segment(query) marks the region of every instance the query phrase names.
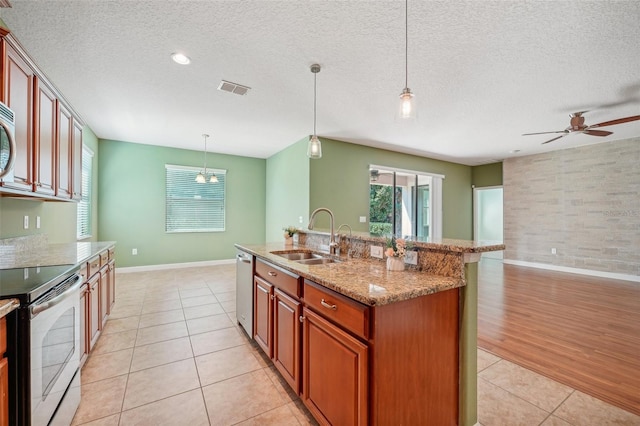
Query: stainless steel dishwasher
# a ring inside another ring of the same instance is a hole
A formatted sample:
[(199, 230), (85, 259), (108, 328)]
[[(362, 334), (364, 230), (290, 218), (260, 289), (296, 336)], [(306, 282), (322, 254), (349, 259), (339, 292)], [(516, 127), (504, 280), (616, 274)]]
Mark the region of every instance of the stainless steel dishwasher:
[(253, 338), (253, 302), (254, 298), (253, 293), (253, 256), (238, 249), (236, 259), (236, 315), (238, 322), (245, 330), (250, 337)]

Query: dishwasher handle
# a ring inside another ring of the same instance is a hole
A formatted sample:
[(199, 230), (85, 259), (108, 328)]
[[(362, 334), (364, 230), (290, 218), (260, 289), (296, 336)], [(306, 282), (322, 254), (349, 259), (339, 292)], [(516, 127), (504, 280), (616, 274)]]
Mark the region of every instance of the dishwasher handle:
[(67, 279), (67, 282), (72, 281), (76, 281), (61, 293), (49, 299), (36, 304), (32, 305), (30, 309), (31, 313), (31, 318), (33, 318), (40, 313), (45, 311), (57, 305), (69, 297), (75, 295), (77, 298), (78, 291), (81, 285), (83, 280), (83, 276), (79, 274), (76, 274), (71, 277)]
[(242, 254), (237, 254), (237, 260), (242, 262), (245, 263), (251, 263), (251, 258), (246, 256)]

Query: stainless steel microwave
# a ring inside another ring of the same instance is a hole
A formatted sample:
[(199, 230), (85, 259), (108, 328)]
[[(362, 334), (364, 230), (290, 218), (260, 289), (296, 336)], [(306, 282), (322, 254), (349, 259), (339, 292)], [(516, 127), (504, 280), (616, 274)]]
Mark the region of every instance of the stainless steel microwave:
[(13, 167), (16, 155), (15, 132), (15, 119), (14, 112), (4, 104), (0, 102), (0, 181), (5, 182), (13, 182)]

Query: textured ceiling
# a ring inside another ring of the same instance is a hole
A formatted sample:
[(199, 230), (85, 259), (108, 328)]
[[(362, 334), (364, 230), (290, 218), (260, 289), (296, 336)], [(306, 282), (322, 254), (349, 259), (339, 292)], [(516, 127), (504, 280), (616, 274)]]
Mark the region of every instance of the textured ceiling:
[[(313, 76), (308, 67), (316, 62), (323, 66), (318, 76), (317, 135), (473, 165), (509, 157), (640, 136), (640, 121), (605, 128), (615, 133), (605, 138), (574, 133), (548, 145), (540, 145), (552, 135), (520, 136), (524, 133), (561, 130), (569, 125), (569, 113), (588, 109), (586, 125), (640, 114), (640, 1), (409, 1), (409, 85), (418, 100), (418, 121), (407, 123), (395, 120), (398, 96), (404, 87), (404, 1), (331, 1), (327, 0), (269, 1), (155, 1), (110, 0), (40, 1), (10, 0), (13, 7), (0, 12), (9, 29), (100, 138), (203, 150), (202, 133), (210, 133), (209, 151), (265, 158), (313, 132)], [(216, 90), (222, 79), (252, 87), (245, 97)], [(180, 66), (170, 60), (171, 52), (182, 51), (193, 59), (190, 66)]]

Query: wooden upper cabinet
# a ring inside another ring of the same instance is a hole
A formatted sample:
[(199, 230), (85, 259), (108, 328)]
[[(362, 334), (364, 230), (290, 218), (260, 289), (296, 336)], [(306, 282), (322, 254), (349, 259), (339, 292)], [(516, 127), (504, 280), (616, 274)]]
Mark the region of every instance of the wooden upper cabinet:
[(15, 114), (15, 127), (16, 159), (14, 165), (14, 181), (1, 183), (4, 187), (31, 192), (33, 183), (33, 131), (33, 115), (34, 81), (35, 73), (31, 68), (20, 56), (16, 50), (2, 39), (2, 67), (3, 95), (2, 100)]
[(56, 128), (57, 100), (52, 90), (47, 86), (45, 82), (35, 77), (35, 127), (34, 142), (34, 191), (40, 193), (54, 196), (56, 188), (56, 162), (57, 158), (56, 151)]
[(72, 199), (78, 201), (82, 200), (82, 159), (83, 145), (82, 143), (83, 127), (74, 117), (73, 122), (73, 136), (72, 159)]
[(70, 199), (72, 188), (72, 174), (73, 136), (74, 135), (73, 120), (71, 113), (62, 103), (58, 102), (58, 154), (57, 183), (56, 196), (60, 198)]

